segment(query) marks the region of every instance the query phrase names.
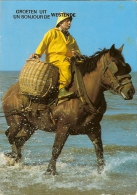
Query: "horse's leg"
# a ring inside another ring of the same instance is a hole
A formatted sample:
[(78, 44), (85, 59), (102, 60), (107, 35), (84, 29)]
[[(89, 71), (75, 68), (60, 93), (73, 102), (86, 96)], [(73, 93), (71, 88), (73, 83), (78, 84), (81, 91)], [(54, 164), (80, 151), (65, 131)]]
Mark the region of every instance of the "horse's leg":
[(88, 132), (88, 136), (93, 143), (95, 149), (97, 160), (97, 169), (98, 173), (101, 173), (104, 169), (104, 164), (105, 166), (103, 155), (103, 147), (101, 137), (101, 129), (100, 124), (99, 126), (95, 128), (93, 132), (89, 133)]
[(57, 130), (54, 143), (52, 153), (52, 157), (49, 163), (48, 168), (46, 174), (48, 174), (57, 175), (56, 168), (56, 161), (61, 152), (64, 145), (69, 135), (68, 131), (68, 127), (66, 126), (64, 126), (60, 125), (57, 129)]
[(5, 133), (7, 137), (9, 142), (11, 145), (11, 152), (9, 153), (5, 153), (6, 158), (7, 156), (7, 162), (8, 160), (11, 165), (14, 165), (15, 162), (20, 162), (22, 156), (21, 153), (21, 149), (26, 141), (30, 138), (33, 133), (34, 133), (35, 129), (27, 122), (24, 123), (21, 116), (17, 115), (14, 115), (7, 118), (7, 122), (9, 126), (8, 130)]
[(22, 119), (20, 115), (11, 115), (11, 116), (6, 117), (7, 123), (9, 127), (5, 133), (11, 146), (12, 151), (9, 153), (5, 153), (5, 156), (15, 160), (15, 161), (19, 161), (17, 160), (21, 159), (21, 148), (18, 148), (18, 150), (15, 144), (15, 137), (17, 134), (21, 129), (21, 121)]

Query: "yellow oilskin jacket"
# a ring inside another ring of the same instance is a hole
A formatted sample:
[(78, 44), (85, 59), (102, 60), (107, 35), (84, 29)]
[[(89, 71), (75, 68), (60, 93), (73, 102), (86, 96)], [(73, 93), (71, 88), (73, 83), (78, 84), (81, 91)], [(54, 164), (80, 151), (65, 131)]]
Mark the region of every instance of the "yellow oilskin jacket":
[(54, 28), (50, 30), (44, 35), (44, 37), (35, 52), (35, 53), (40, 55), (41, 57), (44, 52), (46, 55), (46, 62), (48, 63), (52, 63), (59, 68), (60, 77), (59, 80), (59, 89), (66, 87), (70, 84), (72, 76), (71, 71), (70, 63), (67, 59), (73, 56), (72, 51), (73, 48), (76, 52), (80, 53), (78, 46), (74, 38), (70, 35), (67, 37), (67, 41), (63, 33), (57, 28)]
[(35, 53), (40, 55), (40, 56), (45, 53), (46, 55), (46, 62), (53, 63), (55, 62), (53, 61), (57, 61), (59, 60), (60, 62), (64, 61), (66, 57), (72, 57), (72, 49), (73, 49), (79, 53), (80, 53), (78, 46), (74, 38), (70, 35), (69, 34), (67, 41), (63, 33), (57, 28), (52, 28), (54, 29), (49, 30), (44, 36), (41, 42), (35, 52)]

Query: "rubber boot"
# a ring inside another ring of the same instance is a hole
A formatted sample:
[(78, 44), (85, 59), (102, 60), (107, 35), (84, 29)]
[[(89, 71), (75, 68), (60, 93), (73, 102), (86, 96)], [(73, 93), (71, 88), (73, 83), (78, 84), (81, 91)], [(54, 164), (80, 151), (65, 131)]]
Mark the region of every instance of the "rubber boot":
[(70, 92), (68, 91), (64, 88), (63, 88), (59, 90), (58, 98), (60, 99), (68, 97), (74, 94), (74, 92)]

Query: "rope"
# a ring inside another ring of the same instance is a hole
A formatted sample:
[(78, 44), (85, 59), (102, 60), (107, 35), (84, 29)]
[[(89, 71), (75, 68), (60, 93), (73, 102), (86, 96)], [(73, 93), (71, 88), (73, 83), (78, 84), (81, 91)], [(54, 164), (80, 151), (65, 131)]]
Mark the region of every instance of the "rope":
[[(6, 116), (4, 115), (4, 116), (0, 116), (0, 117), (8, 117), (12, 115), (15, 115), (15, 114), (20, 114), (17, 112), (16, 113), (12, 113), (12, 114)], [(15, 111), (9, 111), (9, 112), (5, 112), (5, 114), (7, 113), (10, 113)], [(0, 112), (0, 114), (4, 114), (4, 112)], [(16, 110), (17, 111), (17, 110)]]
[[(24, 109), (20, 110), (16, 110), (16, 109), (11, 111), (1, 112), (0, 113), (0, 114), (4, 114), (5, 112), (5, 114), (12, 113), (10, 115), (4, 116), (6, 115), (0, 116), (1, 117), (8, 117), (12, 115), (21, 114), (19, 113), (27, 112), (27, 108), (29, 108), (30, 104), (29, 106)], [(51, 106), (53, 103), (57, 102), (58, 98), (55, 99), (50, 103), (47, 105), (46, 104), (47, 108)], [(42, 108), (42, 110), (43, 110), (43, 109)]]

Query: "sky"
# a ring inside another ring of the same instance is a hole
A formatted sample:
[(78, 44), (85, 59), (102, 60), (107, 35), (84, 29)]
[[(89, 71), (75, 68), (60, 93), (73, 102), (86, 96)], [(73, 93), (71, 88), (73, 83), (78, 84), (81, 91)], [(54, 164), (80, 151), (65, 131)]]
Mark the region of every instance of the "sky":
[[(132, 68), (132, 71), (137, 71), (137, 3), (134, 1), (1, 1), (0, 4), (1, 18), (0, 29), (0, 70), (13, 71), (20, 71), (31, 53), (34, 53), (37, 47), (42, 39), (44, 35), (49, 29), (54, 28), (57, 20), (57, 17), (52, 16), (52, 13), (66, 12), (67, 13), (75, 13), (75, 17), (73, 17), (72, 25), (69, 31), (76, 40), (79, 46), (81, 53), (88, 56), (92, 55), (96, 52), (101, 49), (107, 48), (108, 50), (114, 43), (116, 48), (120, 48), (123, 43), (124, 45), (123, 52), (122, 52), (126, 62), (130, 64)], [(34, 17), (33, 19), (27, 17)]]

